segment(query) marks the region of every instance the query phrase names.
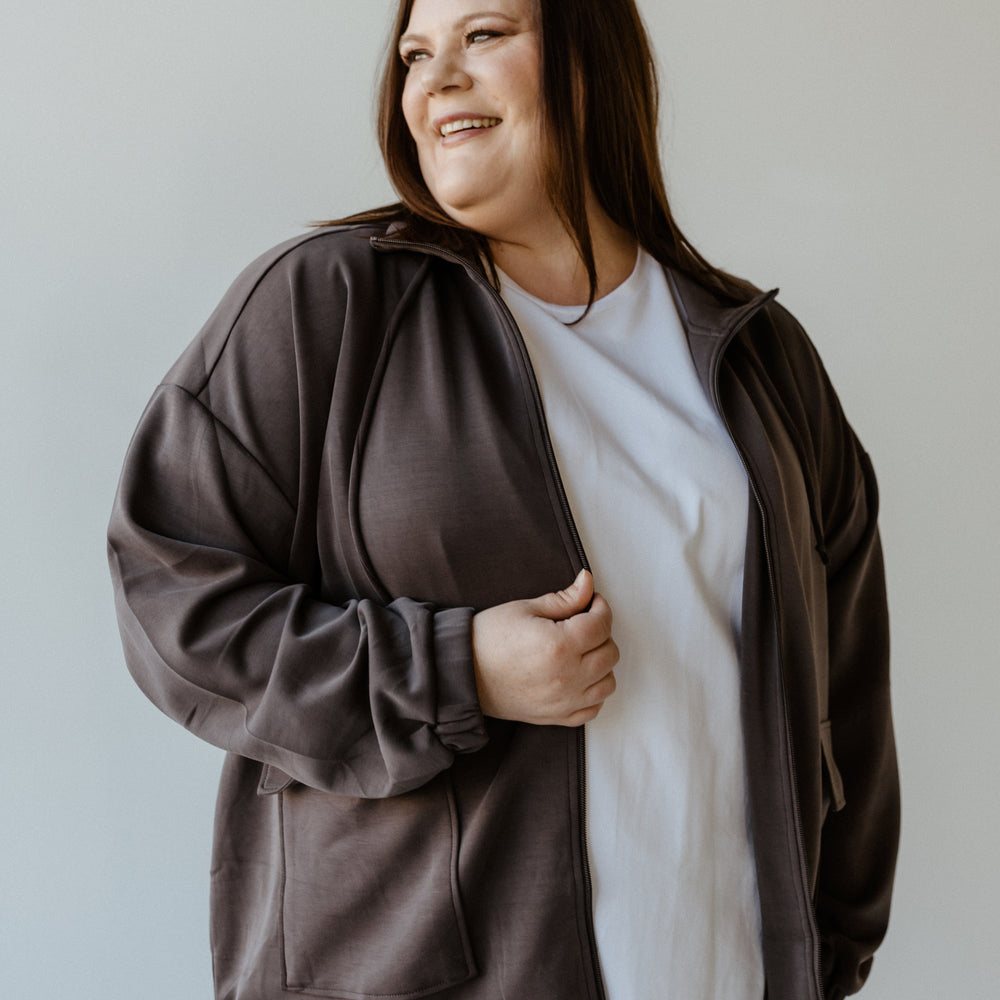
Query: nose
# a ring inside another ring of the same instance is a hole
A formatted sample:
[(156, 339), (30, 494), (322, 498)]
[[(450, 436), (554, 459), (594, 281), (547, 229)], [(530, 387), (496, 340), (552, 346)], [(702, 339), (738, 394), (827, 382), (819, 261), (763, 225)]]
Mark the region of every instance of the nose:
[(451, 90), (463, 90), (471, 86), (471, 78), (466, 71), (460, 54), (449, 48), (438, 52), (425, 68), (421, 75), (424, 92), (429, 95), (445, 92)]

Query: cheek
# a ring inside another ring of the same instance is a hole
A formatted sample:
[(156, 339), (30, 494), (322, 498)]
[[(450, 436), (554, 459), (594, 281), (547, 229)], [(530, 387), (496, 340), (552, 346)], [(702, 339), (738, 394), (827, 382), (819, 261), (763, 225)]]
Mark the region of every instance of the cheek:
[(503, 62), (497, 69), (498, 79), (497, 83), (524, 109), (532, 108), (537, 109), (540, 103), (542, 86), (541, 75), (541, 62), (538, 54), (534, 47), (526, 44), (516, 49), (512, 49), (505, 57)]

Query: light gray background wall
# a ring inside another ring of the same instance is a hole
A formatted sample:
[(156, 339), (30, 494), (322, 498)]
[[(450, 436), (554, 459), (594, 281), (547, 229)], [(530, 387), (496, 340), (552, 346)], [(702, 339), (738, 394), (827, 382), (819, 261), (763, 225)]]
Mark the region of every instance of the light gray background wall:
[[(206, 929), (209, 838), (219, 754), (160, 716), (133, 686), (122, 665), (104, 559), (104, 529), (121, 458), (146, 397), (239, 270), (257, 254), (311, 220), (389, 199), (370, 129), (371, 82), (386, 20), (386, 0), (181, 0), (156, 4), (135, 0), (8, 0), (0, 12), (0, 286), (2, 474), (0, 747), (3, 811), (0, 839), (0, 996), (66, 996), (86, 1000), (197, 1000), (211, 995)], [(850, 415), (879, 467), (895, 629), (895, 703), (905, 797), (905, 827), (893, 924), (865, 994), (873, 1000), (992, 997), (996, 995), (998, 774), (994, 720), (1000, 702), (998, 576), (997, 318), (1000, 9), (994, 0), (703, 0), (693, 3), (644, 2), (666, 84), (664, 144), (675, 208), (690, 237), (712, 259), (767, 286), (776, 285), (818, 342)]]

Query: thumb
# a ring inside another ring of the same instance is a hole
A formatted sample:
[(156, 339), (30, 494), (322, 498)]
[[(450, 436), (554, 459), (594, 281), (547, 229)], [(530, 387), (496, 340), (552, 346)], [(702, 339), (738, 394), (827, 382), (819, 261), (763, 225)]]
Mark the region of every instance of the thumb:
[(530, 602), (532, 612), (541, 617), (554, 621), (559, 621), (567, 619), (586, 610), (594, 595), (594, 583), (592, 575), (588, 570), (581, 570), (570, 586), (563, 590), (542, 595)]

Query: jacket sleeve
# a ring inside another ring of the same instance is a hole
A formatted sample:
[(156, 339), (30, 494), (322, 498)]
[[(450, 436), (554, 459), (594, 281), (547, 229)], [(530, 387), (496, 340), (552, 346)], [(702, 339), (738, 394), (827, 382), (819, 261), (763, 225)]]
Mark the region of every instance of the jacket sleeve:
[(823, 828), (816, 899), (828, 998), (836, 1000), (861, 989), (870, 969), (873, 955), (887, 928), (899, 833), (899, 789), (890, 704), (888, 616), (881, 545), (877, 528), (877, 487), (871, 463), (848, 426), (843, 424), (848, 460), (837, 468), (842, 483), (856, 483), (847, 514), (826, 539), (828, 553), (829, 703), (833, 755), (843, 788), (833, 790), (843, 807), (829, 813)]
[[(129, 447), (109, 527), (109, 558), (126, 661), (138, 685), (159, 708), (199, 736), (228, 751), (260, 761), (307, 785), (347, 796), (386, 797), (418, 787), (451, 765), (455, 754), (476, 750), (487, 741), (471, 663), (471, 608), (438, 608), (415, 600), (327, 602), (309, 572), (289, 569), (293, 539), (302, 533), (315, 545), (315, 528), (290, 497), (299, 458), (287, 458), (289, 468), (277, 476), (233, 426), (269, 428), (302, 424), (295, 370), (301, 369), (301, 342), (287, 347), (287, 366), (274, 342), (288, 335), (286, 279), (252, 292), (258, 301), (244, 308), (245, 294), (234, 290), (200, 337), (179, 364), (180, 376), (156, 390)], [(197, 366), (217, 374), (223, 352), (238, 354), (221, 389), (189, 374)], [(280, 438), (266, 447), (295, 456), (301, 443)]]

